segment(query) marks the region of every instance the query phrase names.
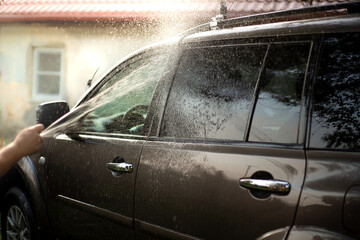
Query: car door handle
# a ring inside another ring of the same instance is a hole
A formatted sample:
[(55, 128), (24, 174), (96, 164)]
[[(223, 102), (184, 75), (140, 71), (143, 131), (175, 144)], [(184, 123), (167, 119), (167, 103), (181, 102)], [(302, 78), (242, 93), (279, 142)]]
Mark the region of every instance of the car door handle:
[(284, 195), (288, 194), (290, 191), (291, 186), (289, 182), (279, 180), (271, 179), (257, 179), (247, 178), (244, 178), (240, 179), (240, 186), (245, 187), (243, 188), (258, 190), (274, 193)]
[(111, 162), (106, 164), (106, 168), (112, 171), (119, 173), (131, 173), (133, 171), (133, 167), (132, 164), (124, 163), (126, 162), (118, 163)]

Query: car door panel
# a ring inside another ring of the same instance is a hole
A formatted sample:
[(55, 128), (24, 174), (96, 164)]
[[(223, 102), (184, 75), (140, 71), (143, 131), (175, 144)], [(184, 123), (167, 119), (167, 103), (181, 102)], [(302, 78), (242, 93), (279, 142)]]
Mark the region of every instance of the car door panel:
[(354, 211), (346, 214), (346, 207), (359, 201), (358, 195), (354, 198), (348, 198), (347, 191), (352, 187), (360, 185), (360, 178), (358, 172), (360, 167), (359, 160), (360, 153), (322, 151), (310, 150), (307, 153), (308, 164), (306, 177), (303, 192), (299, 204), (299, 208), (295, 223), (295, 225), (302, 226), (317, 226), (325, 229), (330, 229), (336, 232), (349, 235), (349, 230), (354, 236), (359, 237), (359, 231), (348, 227), (355, 225), (359, 226), (359, 220), (352, 221), (349, 225), (348, 219), (358, 219), (359, 215), (359, 211)]
[[(344, 235), (358, 239), (360, 235), (360, 210), (359, 206), (360, 198), (359, 190), (360, 182), (359, 172), (360, 168), (359, 158), (360, 142), (360, 133), (359, 129), (360, 113), (359, 103), (360, 93), (360, 71), (359, 67), (360, 61), (359, 32), (352, 32), (348, 33), (324, 34), (319, 56), (316, 78), (314, 80), (309, 122), (307, 157), (307, 172), (302, 195), (300, 199), (298, 212), (295, 223), (298, 229), (305, 229), (309, 226), (322, 229), (334, 235), (334, 239), (345, 239)], [(299, 234), (295, 231), (294, 235)]]
[[(135, 169), (136, 170), (143, 141), (129, 140), (125, 140), (114, 138), (94, 136), (80, 135), (75, 140), (63, 134), (57, 136), (53, 146), (51, 158), (47, 161), (48, 167), (48, 210), (50, 219), (53, 226), (58, 232), (67, 234), (76, 238), (87, 239), (96, 239), (107, 236), (107, 239), (113, 239), (117, 236), (121, 236), (130, 239), (134, 237), (132, 228), (134, 184), (135, 184), (135, 172), (130, 173), (126, 173), (120, 176), (114, 176), (111, 171), (106, 168), (106, 164), (111, 162), (120, 157)], [(102, 235), (97, 235), (98, 231)]]
[[(176, 239), (181, 237), (207, 239), (254, 239), (279, 229), (290, 229), (294, 220), (304, 178), (306, 164), (302, 136), (298, 129), (304, 113), (301, 107), (304, 103), (303, 90), (306, 86), (307, 68), (313, 48), (313, 41), (276, 42), (272, 43), (255, 40), (251, 44), (243, 43), (238, 45), (222, 43), (222, 45), (207, 43), (204, 47), (194, 46), (186, 46), (180, 61), (166, 105), (158, 135), (145, 144), (140, 160), (135, 193), (135, 220), (138, 224), (139, 239), (148, 235), (157, 238), (167, 238)], [(280, 188), (271, 187), (271, 191), (263, 189), (262, 183), (280, 184)]]
[(133, 239), (135, 235), (133, 220), (134, 206), (134, 190), (137, 168), (140, 155), (150, 127), (152, 118), (148, 112), (160, 80), (166, 67), (164, 63), (169, 57), (166, 49), (152, 49), (138, 54), (116, 68), (85, 97), (86, 100), (61, 120), (51, 129), (53, 140), (50, 158), (46, 160), (47, 182), (47, 207), (52, 225), (56, 232), (62, 237), (73, 239)]
[[(305, 167), (304, 154), (302, 150), (275, 149), (267, 148), (235, 146), (228, 146), (213, 144), (195, 144), (152, 142), (148, 142), (144, 147), (138, 173), (135, 202), (136, 206), (136, 221), (148, 223), (179, 233), (203, 239), (253, 239), (268, 231), (291, 225), (295, 212), (302, 185)], [(273, 194), (264, 198), (255, 197), (248, 189), (240, 187), (239, 180), (244, 177), (249, 178), (258, 171), (270, 172), (273, 178), (289, 182), (292, 186), (289, 194), (284, 196)]]

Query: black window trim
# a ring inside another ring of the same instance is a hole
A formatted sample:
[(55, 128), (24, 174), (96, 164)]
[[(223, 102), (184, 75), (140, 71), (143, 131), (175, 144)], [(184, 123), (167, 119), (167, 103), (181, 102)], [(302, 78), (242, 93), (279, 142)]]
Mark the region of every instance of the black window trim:
[(318, 71), (321, 54), (323, 43), (326, 34), (322, 34), (321, 37), (316, 54), (315, 66), (314, 67), (314, 72), (310, 86), (311, 86), (309, 92), (310, 90), (309, 96), (307, 114), (307, 119), (306, 123), (307, 127), (306, 128), (305, 145), (304, 145), (306, 150), (310, 149), (310, 140), (312, 124), (311, 125), (312, 119), (313, 106), (312, 102), (314, 91), (313, 91), (316, 79), (318, 75)]
[(101, 140), (102, 139), (119, 139), (131, 141), (142, 140), (146, 141), (149, 137), (148, 135), (143, 136), (139, 135), (135, 135), (118, 133), (109, 133), (93, 132), (83, 131), (79, 131), (77, 132), (65, 134), (71, 138), (81, 141), (87, 142), (87, 139), (97, 139)]
[(252, 124), (253, 118), (255, 111), (256, 104), (257, 102), (260, 89), (260, 83), (262, 75), (263, 75), (264, 69), (266, 65), (266, 60), (268, 56), (269, 50), (271, 46), (270, 42), (267, 47), (267, 49), (263, 59), (263, 62), (259, 72), (259, 74), (257, 78), (255, 87), (252, 98), (250, 110), (248, 118), (246, 125), (244, 137), (243, 142), (248, 142), (249, 137)]
[(296, 138), (297, 143), (295, 144), (277, 143), (273, 143), (249, 141), (249, 137), (253, 118), (255, 111), (256, 104), (258, 99), (259, 91), (260, 90), (258, 84), (260, 84), (261, 78), (266, 62), (268, 51), (264, 59), (264, 61), (256, 87), (258, 88), (253, 93), (257, 95), (253, 97), (254, 101), (255, 101), (251, 107), (252, 110), (248, 124), (250, 125), (246, 130), (248, 131), (246, 137), (245, 142), (253, 143), (272, 144), (277, 144), (289, 146), (293, 145), (300, 146), (305, 146), (305, 139), (301, 139), (301, 128), (303, 132), (306, 130), (301, 127), (304, 120), (304, 113), (306, 116), (306, 98), (307, 100), (306, 94), (306, 90), (310, 77), (310, 64), (313, 57), (313, 52), (315, 41), (313, 40), (306, 40), (302, 41), (295, 41), (275, 42), (269, 43), (268, 50), (274, 45), (294, 45), (306, 43), (310, 44), (309, 48), (308, 57), (306, 65), (303, 84), (300, 104), (299, 119), (297, 130), (297, 140)]

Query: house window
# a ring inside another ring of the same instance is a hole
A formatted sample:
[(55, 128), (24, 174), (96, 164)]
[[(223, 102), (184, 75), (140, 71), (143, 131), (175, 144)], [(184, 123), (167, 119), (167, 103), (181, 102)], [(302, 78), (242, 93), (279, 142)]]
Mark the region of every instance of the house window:
[(63, 49), (41, 48), (37, 48), (34, 52), (34, 70), (33, 93), (33, 99), (36, 100), (41, 101), (56, 100), (61, 98), (62, 88), (62, 69)]

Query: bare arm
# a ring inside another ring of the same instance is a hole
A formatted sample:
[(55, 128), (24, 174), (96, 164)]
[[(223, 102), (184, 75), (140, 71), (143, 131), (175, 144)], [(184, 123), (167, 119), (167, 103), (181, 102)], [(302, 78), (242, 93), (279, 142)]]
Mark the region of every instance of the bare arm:
[(42, 141), (40, 134), (45, 127), (41, 124), (37, 124), (37, 125), (27, 128), (23, 130), (16, 136), (15, 140), (5, 147), (0, 150), (0, 177), (4, 175), (14, 164), (24, 156), (32, 154), (40, 150), (41, 145)]

